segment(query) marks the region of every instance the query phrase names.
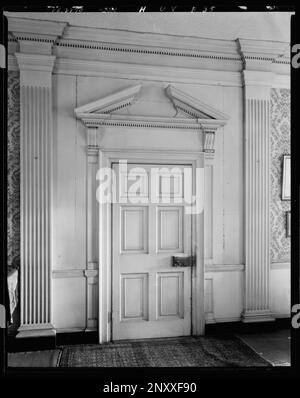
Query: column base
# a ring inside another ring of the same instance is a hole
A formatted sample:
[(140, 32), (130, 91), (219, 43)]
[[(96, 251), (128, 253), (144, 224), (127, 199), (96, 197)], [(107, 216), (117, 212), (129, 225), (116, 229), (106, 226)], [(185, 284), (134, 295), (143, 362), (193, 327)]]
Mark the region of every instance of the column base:
[(34, 325), (21, 325), (18, 330), (18, 335), (17, 333), (16, 338), (23, 338), (40, 337), (55, 336), (56, 334), (56, 330), (52, 324), (46, 324), (36, 325), (32, 324)]
[(244, 323), (264, 322), (271, 322), (275, 321), (275, 317), (273, 315), (271, 311), (267, 310), (265, 311), (246, 311), (242, 313), (241, 321)]

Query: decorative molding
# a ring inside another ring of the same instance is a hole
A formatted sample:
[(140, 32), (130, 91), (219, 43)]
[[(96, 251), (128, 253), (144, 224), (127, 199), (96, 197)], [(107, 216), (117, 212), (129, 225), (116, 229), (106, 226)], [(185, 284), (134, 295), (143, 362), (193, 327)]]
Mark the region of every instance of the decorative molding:
[(62, 35), (64, 30), (67, 25), (67, 22), (58, 22), (42, 20), (31, 19), (14, 17), (8, 16), (8, 29), (11, 34), (11, 40), (20, 40), (26, 40), (50, 42), (54, 42), (58, 37)]
[(176, 49), (169, 47), (165, 48), (151, 45), (151, 46), (129, 44), (113, 43), (95, 42), (80, 40), (71, 40), (61, 39), (55, 44), (59, 47), (76, 48), (81, 50), (96, 50), (114, 52), (131, 53), (153, 55), (182, 57), (199, 58), (201, 59), (218, 60), (234, 62), (241, 61), (239, 54), (232, 54), (216, 53), (205, 51), (199, 51), (199, 49), (188, 49), (184, 48)]
[(243, 62), (243, 67), (248, 70), (267, 71), (271, 71), (273, 63), (286, 63), (289, 52), (289, 43), (281, 42), (277, 42), (258, 40), (245, 39), (237, 38), (238, 50), (242, 58)]
[[(60, 70), (64, 73), (83, 74), (99, 73), (94, 60), (101, 61), (105, 55), (105, 63), (122, 64), (129, 53), (131, 58), (131, 67), (138, 71), (146, 66), (150, 69), (170, 65), (166, 68), (177, 74), (176, 69), (187, 69), (185, 76), (189, 76), (189, 70), (196, 75), (199, 69), (209, 69), (221, 75), (227, 71), (239, 72), (244, 68), (250, 70), (266, 70), (281, 71), (285, 74), (289, 75), (289, 43), (257, 40), (251, 40), (239, 38), (235, 41), (193, 37), (129, 31), (114, 29), (108, 29), (72, 26), (64, 22), (44, 21), (19, 17), (8, 16), (9, 41), (14, 49), (14, 44), (20, 43), (21, 52), (38, 52), (51, 54), (53, 45), (53, 50), (59, 59), (66, 58), (59, 66), (65, 66)], [(82, 60), (87, 60), (88, 69), (79, 65)], [(151, 63), (157, 65), (146, 65), (151, 56)], [(154, 73), (159, 77), (160, 73)], [(154, 58), (153, 55), (160, 55)], [(145, 71), (144, 76), (148, 76)]]
[(62, 56), (57, 58), (54, 70), (54, 73), (87, 76), (97, 76), (121, 79), (160, 81), (165, 82), (172, 82), (210, 85), (241, 86), (241, 77), (240, 72), (235, 71), (213, 70), (182, 67), (176, 68), (169, 66), (163, 66), (140, 64), (135, 64), (123, 62), (116, 62), (96, 60), (86, 60), (70, 58), (66, 58)]
[(245, 265), (243, 264), (232, 264), (234, 265), (226, 264), (205, 264), (205, 272), (227, 272), (244, 271), (245, 269)]
[(86, 281), (87, 297), (86, 325), (86, 331), (97, 331), (98, 321), (98, 270), (85, 270)]
[(204, 299), (205, 303), (205, 323), (215, 323), (214, 314), (214, 304), (213, 283), (213, 278), (205, 278), (205, 283), (204, 287), (205, 297)]
[[(128, 115), (120, 115), (112, 113), (121, 107), (128, 106), (137, 101), (137, 96), (141, 89), (141, 85), (136, 85), (80, 107), (74, 110), (76, 117), (82, 121), (86, 127), (88, 144), (87, 147), (88, 155), (96, 155), (99, 148), (99, 126), (119, 126), (167, 129), (194, 129), (203, 134), (202, 151), (214, 154), (214, 136), (218, 128), (225, 125), (229, 117), (210, 106), (190, 96), (169, 84), (165, 90), (166, 96), (170, 99), (177, 112), (175, 117), (157, 117)], [(182, 109), (188, 116), (184, 118), (180, 117), (176, 117)]]
[(244, 311), (242, 315), (242, 321), (245, 323), (267, 322), (271, 322), (275, 320), (274, 314), (269, 310), (247, 310), (249, 311)]
[(213, 154), (215, 152), (214, 148), (215, 136), (215, 131), (207, 130), (204, 129), (203, 134), (203, 151), (209, 153)]
[(226, 123), (224, 122), (230, 118), (223, 113), (210, 106), (199, 100), (185, 93), (172, 85), (168, 85), (166, 89), (166, 93), (172, 102), (177, 112), (183, 111), (192, 118), (201, 120), (205, 125), (205, 119), (208, 119), (211, 123), (213, 119), (213, 121), (217, 127)]
[(42, 324), (38, 324), (27, 326), (29, 325), (21, 325), (18, 330), (18, 335), (17, 333), (16, 338), (27, 338), (36, 337), (51, 336), (55, 336), (56, 334), (56, 330), (53, 325), (54, 324), (48, 323), (44, 323)]
[(218, 53), (228, 57), (232, 57), (237, 56), (236, 47), (236, 43), (230, 40), (222, 40), (184, 36), (156, 33), (145, 33), (133, 31), (114, 29), (108, 29), (72, 26), (68, 26), (64, 33), (64, 40), (83, 41), (93, 43), (99, 43), (99, 37), (101, 37), (101, 43), (117, 44), (122, 45), (130, 45), (144, 47), (149, 47), (153, 49), (158, 48), (164, 50), (170, 49), (179, 50), (188, 49), (192, 51), (199, 51), (200, 48), (202, 52), (213, 53)]
[(15, 55), (9, 54), (8, 55), (8, 72), (19, 72), (19, 67), (17, 59)]
[[(274, 73), (269, 71), (260, 71), (244, 70), (242, 74), (243, 84), (244, 87), (249, 91), (250, 91), (251, 86), (254, 86), (254, 90), (253, 88), (255, 98), (260, 94), (261, 93), (257, 92), (257, 87), (264, 88), (268, 90), (272, 87), (274, 80)], [(267, 91), (267, 96), (269, 96), (269, 91)], [(256, 97), (255, 96), (255, 91), (256, 93)], [(249, 95), (246, 96), (249, 97)]]
[(114, 94), (110, 95), (98, 100), (77, 108), (75, 109), (75, 113), (78, 118), (82, 115), (93, 113), (107, 114), (128, 106), (133, 104), (136, 99), (139, 92), (141, 88), (141, 84), (140, 84), (120, 91)]
[(159, 117), (139, 116), (124, 115), (102, 114), (93, 113), (91, 114), (76, 114), (77, 118), (81, 119), (85, 126), (89, 128), (93, 127), (102, 126), (123, 126), (132, 127), (155, 128), (161, 128), (172, 129), (176, 128), (183, 129), (195, 129), (200, 131), (201, 127), (198, 121), (189, 119), (169, 118), (167, 117), (163, 118)]
[(73, 278), (84, 277), (85, 275), (85, 269), (63, 269), (61, 270), (52, 270), (52, 277), (53, 279), (64, 278)]
[(291, 266), (291, 263), (289, 262), (272, 262), (271, 265), (271, 269), (275, 270), (280, 269), (286, 269), (290, 270)]
[(25, 328), (30, 333), (39, 334), (52, 333), (48, 330), (44, 331), (51, 323), (52, 318), (51, 299), (52, 225), (52, 151), (53, 147), (52, 120), (52, 69), (55, 57), (40, 55), (33, 55), (16, 53), (20, 69), (20, 81), (21, 85), (20, 98), (21, 124), (21, 238), (20, 296), (21, 310), (19, 333), (23, 334)]
[(221, 323), (234, 322), (238, 322), (242, 319), (241, 318), (240, 316), (236, 317), (218, 317), (213, 319), (215, 319), (215, 323)]
[(56, 57), (55, 56), (39, 54), (38, 54), (15, 53), (16, 58), (19, 66), (20, 71), (42, 71), (44, 72), (51, 73), (53, 69), (54, 63)]

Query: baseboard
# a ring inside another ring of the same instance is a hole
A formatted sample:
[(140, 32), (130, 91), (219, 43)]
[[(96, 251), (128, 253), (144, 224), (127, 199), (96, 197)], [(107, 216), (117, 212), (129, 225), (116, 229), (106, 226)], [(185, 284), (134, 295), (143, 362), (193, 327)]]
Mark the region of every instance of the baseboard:
[(51, 349), (56, 349), (56, 338), (54, 334), (50, 336), (27, 337), (19, 338), (15, 336), (8, 336), (7, 343), (7, 352), (16, 352), (35, 351)]
[(214, 323), (206, 324), (205, 329), (205, 335), (221, 334), (244, 333), (260, 333), (273, 331), (281, 329), (288, 329), (291, 327), (290, 318), (282, 318), (276, 319), (272, 322), (257, 322), (245, 323), (241, 321), (231, 322)]
[(99, 341), (99, 335), (97, 331), (86, 331), (88, 332), (80, 331), (82, 332), (61, 333), (57, 332), (56, 337), (56, 345), (59, 346), (65, 345), (84, 344), (97, 344)]
[(13, 335), (8, 336), (7, 341), (7, 352), (16, 352), (35, 351), (51, 349), (54, 349), (60, 346), (66, 345), (83, 344), (97, 344), (99, 336), (97, 331), (93, 331), (85, 332), (83, 331), (77, 332), (78, 331), (70, 333), (56, 333), (56, 335), (48, 336), (24, 337), (20, 339)]

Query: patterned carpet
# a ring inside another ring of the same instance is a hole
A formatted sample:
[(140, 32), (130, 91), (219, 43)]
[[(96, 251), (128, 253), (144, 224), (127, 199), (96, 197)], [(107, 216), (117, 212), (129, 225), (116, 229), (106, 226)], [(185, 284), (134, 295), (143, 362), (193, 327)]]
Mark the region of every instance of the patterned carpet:
[(61, 367), (251, 367), (270, 366), (272, 365), (262, 358), (238, 338), (232, 336), (228, 337), (206, 337), (194, 337), (145, 340), (139, 340), (122, 342), (108, 343), (100, 345), (86, 345), (66, 346), (62, 347), (62, 352), (58, 366)]

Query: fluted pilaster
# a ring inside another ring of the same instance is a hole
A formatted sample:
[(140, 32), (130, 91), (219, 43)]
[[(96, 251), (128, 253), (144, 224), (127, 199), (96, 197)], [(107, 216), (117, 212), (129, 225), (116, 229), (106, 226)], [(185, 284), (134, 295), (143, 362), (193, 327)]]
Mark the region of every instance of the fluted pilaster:
[(21, 119), (21, 241), (20, 298), (21, 314), (19, 333), (18, 337), (25, 337), (33, 335), (45, 335), (54, 333), (51, 321), (51, 220), (52, 194), (52, 70), (55, 57), (46, 55), (16, 54), (20, 69), (20, 80), (21, 84), (20, 95)]
[(243, 316), (243, 322), (269, 321), (273, 319), (270, 309), (269, 287), (270, 267), (270, 145), (270, 86), (268, 86), (269, 74), (264, 75), (265, 79), (260, 78), (259, 85), (256, 79), (258, 75), (244, 72), (245, 118), (245, 208), (245, 300)]

